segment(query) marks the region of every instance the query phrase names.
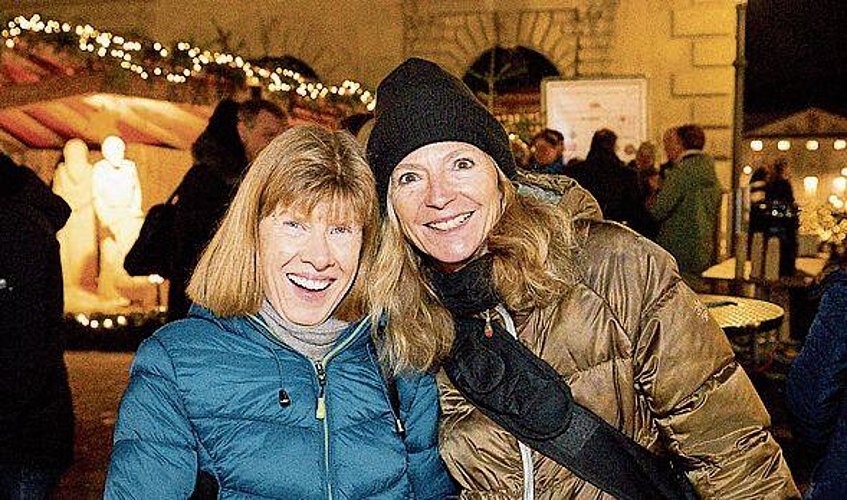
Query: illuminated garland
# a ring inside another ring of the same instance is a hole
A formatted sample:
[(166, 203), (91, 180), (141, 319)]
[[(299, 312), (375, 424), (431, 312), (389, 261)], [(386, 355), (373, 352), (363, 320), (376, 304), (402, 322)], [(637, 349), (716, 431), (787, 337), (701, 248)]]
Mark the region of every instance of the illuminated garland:
[(47, 35), (39, 40), (58, 45), (63, 41), (69, 44), (69, 39), (76, 37), (75, 43), (82, 53), (95, 54), (101, 59), (108, 59), (124, 70), (131, 72), (141, 79), (162, 78), (173, 84), (186, 83), (189, 78), (195, 78), (205, 75), (219, 75), (222, 67), (242, 72), (245, 82), (250, 86), (262, 86), (272, 93), (293, 92), (306, 99), (313, 100), (336, 97), (349, 99), (354, 98), (372, 111), (375, 105), (374, 95), (355, 81), (346, 80), (339, 85), (326, 85), (320, 82), (309, 81), (295, 71), (279, 67), (269, 69), (253, 64), (243, 56), (201, 49), (187, 42), (178, 42), (173, 49), (159, 42), (130, 40), (126, 37), (98, 30), (88, 24), (75, 26), (53, 20), (43, 20), (38, 13), (28, 18), (20, 15), (9, 21), (1, 32), (5, 47), (12, 49), (21, 44), (22, 37), (38, 34)]

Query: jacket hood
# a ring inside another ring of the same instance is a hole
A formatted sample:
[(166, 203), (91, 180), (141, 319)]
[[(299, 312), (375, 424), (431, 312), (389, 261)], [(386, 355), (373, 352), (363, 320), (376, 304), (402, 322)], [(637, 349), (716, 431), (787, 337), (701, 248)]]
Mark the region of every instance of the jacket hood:
[(207, 128), (197, 139), (192, 146), (192, 154), (195, 164), (202, 164), (221, 174), (229, 180), (237, 179), (243, 172), (248, 163), (244, 148), (236, 132), (223, 134), (215, 129)]

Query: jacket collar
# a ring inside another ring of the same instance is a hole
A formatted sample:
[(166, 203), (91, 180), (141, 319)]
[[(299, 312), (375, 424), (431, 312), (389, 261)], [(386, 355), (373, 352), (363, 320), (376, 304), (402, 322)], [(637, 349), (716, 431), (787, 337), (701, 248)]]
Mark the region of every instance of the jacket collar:
[[(274, 338), (270, 331), (265, 332), (260, 329), (265, 327), (261, 321), (251, 316), (243, 316), (221, 317), (216, 315), (206, 308), (193, 303), (189, 310), (188, 317), (211, 322), (221, 329), (233, 334), (250, 339), (255, 342), (268, 346), (278, 346), (282, 343)], [(365, 322), (371, 321), (368, 316), (360, 320), (352, 322), (339, 336), (337, 342), (344, 341), (354, 329), (357, 333), (355, 337), (345, 350), (355, 349), (364, 347), (370, 339), (370, 328), (366, 325), (358, 326)]]

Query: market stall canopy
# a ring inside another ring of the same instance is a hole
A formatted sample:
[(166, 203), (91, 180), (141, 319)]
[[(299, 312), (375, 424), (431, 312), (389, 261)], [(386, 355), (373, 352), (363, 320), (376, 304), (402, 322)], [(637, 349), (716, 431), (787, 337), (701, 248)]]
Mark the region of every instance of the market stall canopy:
[(27, 149), (61, 149), (66, 141), (75, 137), (81, 138), (92, 146), (97, 146), (108, 135), (120, 135), (127, 142), (182, 149), (187, 149), (202, 130), (211, 112), (211, 105), (181, 102), (172, 87), (168, 88), (111, 78), (107, 72), (87, 70), (73, 58), (50, 52), (28, 53), (4, 51), (0, 55), (0, 147), (9, 152)]
[(744, 137), (757, 138), (777, 137), (781, 138), (802, 137), (847, 137), (847, 117), (832, 113), (819, 108), (812, 107), (787, 116), (745, 132)]
[(203, 129), (211, 113), (211, 106), (207, 104), (193, 104), (169, 99), (175, 97), (173, 90), (149, 85), (132, 85), (138, 82), (114, 81), (106, 72), (87, 70), (77, 65), (74, 59), (55, 54), (4, 51), (0, 57), (0, 147), (10, 152), (26, 149), (61, 149), (70, 138), (79, 137), (96, 148), (107, 135), (120, 135), (127, 142), (182, 149), (188, 149)]

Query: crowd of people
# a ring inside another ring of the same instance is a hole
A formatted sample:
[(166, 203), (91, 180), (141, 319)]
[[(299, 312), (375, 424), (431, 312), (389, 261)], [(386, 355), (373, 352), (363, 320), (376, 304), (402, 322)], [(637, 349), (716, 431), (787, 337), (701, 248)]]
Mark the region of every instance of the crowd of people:
[[(357, 135), (313, 125), (288, 126), (286, 111), (267, 101), (221, 101), (192, 149), (195, 162), (177, 189), (177, 223), (169, 323), (145, 340), (137, 351), (116, 424), (104, 498), (502, 499), (625, 498), (799, 498), (800, 494), (770, 424), (769, 414), (722, 332), (698, 298), (699, 274), (712, 263), (720, 188), (701, 126), (689, 124), (669, 128), (662, 141), (669, 163), (658, 167), (655, 145), (643, 142), (628, 165), (617, 156), (617, 133), (598, 129), (585, 160), (565, 161), (562, 133), (545, 129), (531, 141), (532, 162), (518, 166), (506, 131), (460, 80), (432, 62), (411, 57), (380, 82), (373, 119), (356, 124)], [(21, 168), (2, 163), (3, 221), (29, 221), (48, 277), (18, 277), (4, 266), (0, 280), (2, 304), (51, 301), (28, 329), (44, 333), (18, 344), (3, 337), (1, 396), (14, 409), (0, 414), (0, 490), (29, 492), (11, 498), (44, 498), (69, 462), (73, 420), (61, 348), (61, 268), (55, 235), (71, 211), (36, 178), (25, 187)], [(807, 494), (811, 499), (845, 496), (846, 351), (842, 270), (826, 286), (822, 311), (788, 386), (800, 436), (826, 452)], [(46, 190), (38, 206), (19, 202)], [(26, 430), (45, 450), (18, 436)], [(60, 295), (39, 292), (47, 281)]]

